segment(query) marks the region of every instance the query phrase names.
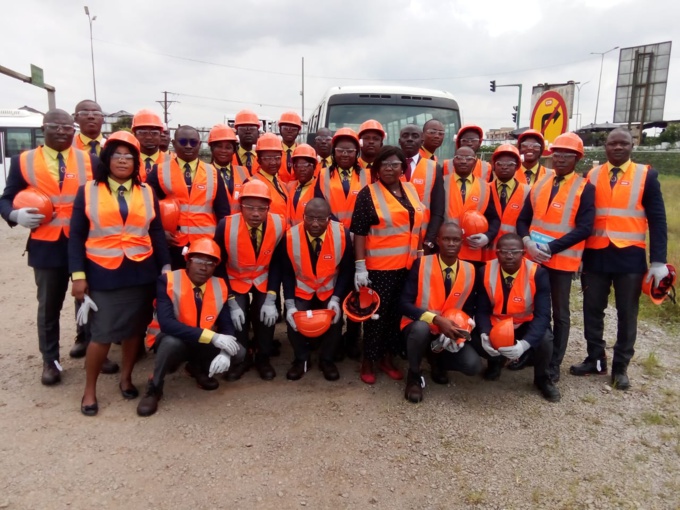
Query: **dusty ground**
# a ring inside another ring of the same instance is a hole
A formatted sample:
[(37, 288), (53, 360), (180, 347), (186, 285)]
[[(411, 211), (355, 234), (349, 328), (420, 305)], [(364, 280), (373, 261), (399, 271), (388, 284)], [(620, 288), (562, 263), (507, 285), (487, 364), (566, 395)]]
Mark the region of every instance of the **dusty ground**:
[[(576, 378), (563, 374), (561, 404), (549, 404), (533, 391), (531, 371), (505, 372), (497, 384), (453, 374), (448, 388), (428, 383), (424, 402), (417, 406), (404, 401), (402, 384), (380, 377), (374, 388), (360, 383), (355, 362), (341, 363), (342, 379), (336, 383), (326, 382), (316, 368), (297, 383), (284, 380), (291, 349), (274, 361), (279, 376), (272, 382), (263, 382), (252, 372), (236, 383), (223, 382), (218, 392), (202, 392), (183, 374), (169, 378), (159, 412), (149, 419), (135, 416), (136, 401), (126, 403), (118, 393), (116, 376), (102, 376), (99, 391), (100, 413), (97, 418), (84, 418), (78, 409), (84, 381), (82, 361), (69, 360), (67, 352), (74, 334), (71, 299), (62, 318), (63, 384), (49, 388), (39, 384), (41, 365), (35, 331), (35, 293), (32, 274), (21, 255), (25, 231), (0, 228), (4, 264), (0, 270), (0, 321), (5, 329), (0, 356), (0, 508), (60, 509), (65, 508), (176, 508), (180, 509), (245, 508), (552, 508), (680, 508), (680, 363), (677, 339), (650, 325), (641, 324), (636, 361), (629, 370), (634, 387), (627, 394), (609, 389), (606, 378)], [(584, 357), (580, 316), (577, 312), (565, 366)], [(135, 381), (141, 389), (153, 362), (149, 357), (135, 370)], [(647, 356), (656, 353), (660, 366)], [(285, 341), (282, 329), (276, 336)]]

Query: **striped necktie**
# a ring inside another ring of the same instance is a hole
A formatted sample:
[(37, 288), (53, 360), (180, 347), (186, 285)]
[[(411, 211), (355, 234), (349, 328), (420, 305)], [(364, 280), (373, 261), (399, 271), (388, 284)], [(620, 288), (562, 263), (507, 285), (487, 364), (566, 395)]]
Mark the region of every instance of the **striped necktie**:
[(618, 175), (621, 170), (620, 168), (612, 168), (611, 173), (612, 171), (612, 175), (610, 181), (610, 185), (611, 189), (613, 189), (618, 181)]
[(99, 142), (95, 140), (93, 140), (89, 142), (90, 149), (89, 153), (94, 156), (96, 156), (98, 155), (97, 151), (97, 147), (99, 144)]
[(59, 175), (58, 179), (59, 185), (60, 190), (61, 190), (63, 183), (64, 178), (65, 176), (66, 166), (63, 155), (61, 152), (57, 154), (58, 170)]
[(117, 192), (117, 199), (121, 216), (124, 224), (126, 222), (128, 215), (129, 210), (128, 209), (128, 205), (124, 195), (126, 190), (125, 185), (119, 185)]

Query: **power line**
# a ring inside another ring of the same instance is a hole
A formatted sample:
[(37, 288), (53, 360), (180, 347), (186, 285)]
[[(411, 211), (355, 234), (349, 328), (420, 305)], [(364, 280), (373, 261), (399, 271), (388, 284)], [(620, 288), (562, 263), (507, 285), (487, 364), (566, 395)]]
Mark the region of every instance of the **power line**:
[(155, 101), (158, 103), (163, 107), (164, 113), (164, 121), (167, 128), (168, 125), (168, 113), (169, 107), (172, 103), (176, 103), (179, 101), (168, 101), (167, 97), (169, 93), (169, 92), (165, 91), (163, 92), (164, 96), (164, 100), (160, 101)]
[(178, 96), (210, 100), (215, 101), (241, 104), (263, 106), (279, 108), (286, 109), (296, 109), (296, 106), (285, 105), (281, 105), (262, 103), (250, 101), (251, 102), (246, 101), (232, 100), (228, 99), (211, 97), (205, 96), (171, 92), (168, 93)]

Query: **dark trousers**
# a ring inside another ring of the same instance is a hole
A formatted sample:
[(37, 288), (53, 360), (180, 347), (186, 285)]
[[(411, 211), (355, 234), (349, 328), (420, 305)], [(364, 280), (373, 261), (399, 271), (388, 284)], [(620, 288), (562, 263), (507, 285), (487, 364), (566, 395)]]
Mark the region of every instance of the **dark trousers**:
[[(267, 294), (258, 291), (254, 287), (250, 294), (233, 293), (239, 306), (243, 311), (245, 315), (246, 321), (242, 331), (236, 331), (236, 337), (238, 342), (243, 346), (247, 348), (253, 348), (256, 352), (256, 359), (268, 359), (273, 354), (273, 342), (275, 326), (267, 327), (260, 321), (260, 311)], [(255, 340), (254, 345), (250, 345), (248, 324), (252, 324), (253, 331)]]
[(584, 326), (584, 335), (587, 342), (588, 358), (595, 360), (605, 357), (606, 342), (604, 338), (604, 320), (610, 289), (613, 283), (617, 315), (617, 336), (614, 348), (613, 363), (621, 363), (628, 365), (634, 354), (634, 349), (637, 333), (637, 321), (642, 283), (644, 275), (639, 273), (617, 273), (583, 272), (581, 278), (584, 300), (583, 306)]
[(572, 283), (574, 273), (556, 270), (550, 268), (546, 268), (548, 272), (551, 290), (551, 295), (553, 318), (553, 349), (551, 365), (557, 367), (561, 365), (567, 348), (570, 331), (570, 294)]
[[(539, 342), (536, 346), (530, 349), (534, 362), (534, 380), (538, 380), (543, 378), (548, 377), (548, 368), (552, 357), (553, 345), (553, 335), (549, 328), (548, 328)], [(490, 364), (494, 363), (502, 364), (508, 359), (502, 356), (492, 357), (484, 350), (481, 344), (481, 337), (479, 332), (476, 328), (472, 334), (472, 345), (478, 354), (482, 357), (488, 360)], [(530, 323), (528, 322), (523, 324), (515, 330), (515, 340), (523, 339), (528, 329)]]
[[(295, 359), (299, 361), (305, 361), (309, 360), (311, 346), (319, 345), (319, 359), (322, 361), (332, 362), (336, 350), (341, 336), (341, 332), (342, 322), (340, 321), (336, 324), (332, 324), (327, 332), (316, 338), (309, 338), (294, 330), (287, 323), (288, 333), (288, 337), (294, 352)], [(324, 301), (319, 300), (316, 295), (310, 300), (306, 300), (295, 297), (295, 305), (298, 311), (302, 311), (320, 309), (324, 309), (328, 306), (329, 299)]]
[(39, 347), (44, 362), (59, 361), (60, 326), (59, 322), (64, 300), (68, 287), (70, 274), (67, 267), (44, 269), (34, 268), (34, 276), (37, 289), (38, 310), (37, 315), (37, 322)]
[(475, 375), (481, 371), (481, 359), (473, 347), (466, 344), (457, 354), (446, 351), (436, 354), (431, 352), (430, 344), (439, 335), (432, 334), (428, 324), (423, 321), (418, 320), (407, 325), (402, 332), (406, 340), (407, 353), (410, 372), (419, 373), (423, 357), (427, 355), (433, 363), (437, 363), (439, 368), (448, 371), (458, 371), (469, 376)]

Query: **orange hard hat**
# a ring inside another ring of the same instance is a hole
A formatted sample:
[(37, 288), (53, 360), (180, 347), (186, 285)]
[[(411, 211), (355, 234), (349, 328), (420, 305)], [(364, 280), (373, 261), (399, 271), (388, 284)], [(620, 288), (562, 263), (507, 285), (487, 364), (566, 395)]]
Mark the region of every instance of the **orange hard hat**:
[(482, 140), (484, 136), (483, 130), (480, 126), (469, 124), (471, 125), (465, 125), (460, 128), (456, 136), (456, 148), (460, 148), (460, 138), (463, 133), (471, 130), (476, 132), (479, 136), (480, 140)]
[(343, 309), (348, 318), (355, 322), (363, 322), (371, 318), (372, 315), (376, 313), (380, 305), (380, 297), (375, 291), (367, 287), (361, 287), (359, 291), (354, 290), (348, 294), (343, 303)]
[(162, 224), (165, 232), (175, 233), (178, 228), (180, 216), (180, 207), (178, 201), (172, 198), (167, 197), (159, 201), (159, 206)]
[(208, 145), (214, 142), (223, 141), (228, 141), (237, 142), (236, 132), (230, 127), (224, 124), (216, 124), (210, 131), (208, 139)]
[(544, 137), (541, 132), (534, 129), (528, 129), (522, 133), (518, 137), (518, 146), (523, 142), (525, 138), (532, 137), (538, 138), (544, 150), (545, 146), (545, 141)]
[(519, 150), (514, 145), (508, 144), (502, 144), (496, 148), (492, 156), (492, 163), (495, 163), (496, 159), (502, 155), (511, 155), (517, 160), (518, 166), (521, 162)]
[(515, 343), (513, 318), (507, 318), (501, 320), (493, 326), (490, 332), (489, 337), (492, 347), (496, 350), (503, 347), (512, 347)]
[(281, 124), (287, 124), (294, 125), (301, 129), (302, 127), (302, 122), (300, 116), (296, 112), (292, 111), (282, 113), (278, 123)]
[(283, 152), (282, 145), (280, 138), (276, 135), (272, 133), (266, 133), (258, 138), (256, 145), (256, 152), (265, 151), (274, 151)]
[(571, 132), (567, 132), (558, 136), (550, 146), (550, 150), (561, 149), (569, 150), (577, 153), (581, 159), (584, 155), (584, 147), (582, 139), (575, 133)]
[(301, 158), (301, 157), (313, 159), (316, 161), (317, 154), (314, 148), (307, 144), (300, 144), (293, 150), (292, 158)]
[(651, 277), (648, 282), (646, 274), (642, 285), (642, 292), (650, 297), (651, 301), (655, 304), (659, 305), (668, 298), (675, 304), (675, 290), (674, 286), (677, 278), (677, 273), (675, 267), (670, 264), (666, 264), (669, 274), (659, 283), (658, 287), (654, 288), (654, 281)]
[(327, 309), (320, 309), (316, 310), (298, 311), (293, 314), (293, 319), (297, 327), (299, 333), (308, 338), (315, 338), (320, 336), (329, 330), (332, 321), (335, 315), (335, 311)]
[(138, 140), (131, 132), (122, 130), (112, 133), (106, 140), (104, 147), (110, 142), (115, 141), (123, 142), (132, 147), (140, 154), (140, 144)]
[(240, 111), (236, 114), (234, 122), (234, 126), (237, 127), (241, 125), (253, 125), (260, 126), (261, 124), (259, 119), (256, 113), (250, 110), (245, 109)]
[(460, 225), (466, 238), (467, 237), (478, 234), (485, 233), (489, 228), (487, 219), (482, 213), (476, 210), (468, 210), (463, 214)]
[(220, 249), (216, 242), (207, 237), (204, 237), (192, 242), (189, 247), (185, 255), (185, 260), (189, 260), (190, 256), (194, 254), (200, 254), (207, 255), (216, 259), (218, 263), (221, 261)]
[[(470, 316), (461, 310), (459, 309), (452, 308), (445, 310), (441, 313), (441, 316), (452, 321), (457, 327), (470, 333), (472, 329), (469, 323)], [(430, 327), (433, 334), (442, 334), (438, 327), (433, 324)], [(460, 338), (456, 340), (461, 344), (465, 339)]]
[(362, 133), (366, 131), (373, 130), (380, 132), (383, 139), (385, 138), (386, 134), (383, 127), (379, 121), (373, 119), (369, 119), (362, 123), (359, 128), (358, 135), (361, 138)]
[(159, 115), (149, 109), (141, 109), (133, 116), (132, 125), (131, 127), (133, 130), (140, 127), (155, 127), (163, 130), (165, 127)]
[(257, 179), (252, 179), (254, 180), (250, 180), (244, 184), (241, 191), (239, 195), (239, 201), (245, 198), (260, 198), (265, 199), (271, 202), (271, 193), (269, 187), (263, 182)]
[(30, 187), (17, 193), (13, 201), (12, 209), (33, 208), (38, 209), (38, 213), (44, 215), (45, 217), (41, 222), (41, 224), (49, 223), (52, 219), (54, 208), (52, 203), (48, 195), (36, 188)]
[(336, 143), (339, 138), (346, 137), (351, 138), (359, 147), (359, 139), (355, 131), (350, 128), (346, 127), (342, 127), (336, 131), (332, 138), (332, 146), (334, 147)]

